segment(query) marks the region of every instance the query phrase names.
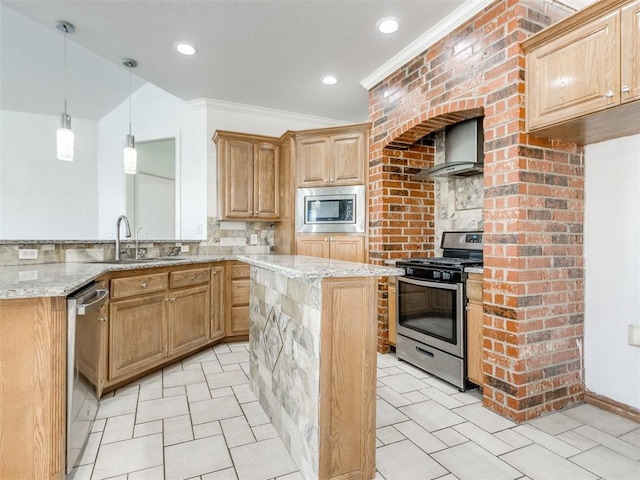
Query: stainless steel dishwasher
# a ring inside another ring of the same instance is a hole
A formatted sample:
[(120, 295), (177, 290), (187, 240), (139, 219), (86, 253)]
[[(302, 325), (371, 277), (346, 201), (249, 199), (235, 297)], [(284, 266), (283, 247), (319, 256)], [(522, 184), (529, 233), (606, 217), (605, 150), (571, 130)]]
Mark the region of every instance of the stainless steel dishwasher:
[[(106, 316), (101, 315), (101, 308), (108, 299), (108, 290), (100, 288), (96, 282), (75, 292), (67, 298), (68, 335), (67, 342), (68, 349), (67, 360), (67, 432), (66, 473), (70, 473), (80, 458), (86, 445), (91, 428), (96, 416), (98, 407), (98, 400), (95, 389), (88, 380), (83, 371), (83, 364), (97, 364), (99, 352), (99, 335), (96, 335), (98, 322), (106, 320)], [(92, 359), (82, 358), (81, 351), (85, 356), (96, 356)]]

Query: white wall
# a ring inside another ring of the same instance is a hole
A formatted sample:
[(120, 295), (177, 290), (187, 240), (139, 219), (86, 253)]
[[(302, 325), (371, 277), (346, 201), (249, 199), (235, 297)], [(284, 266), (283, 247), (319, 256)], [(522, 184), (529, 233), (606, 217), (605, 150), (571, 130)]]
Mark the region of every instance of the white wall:
[[(204, 239), (206, 232), (206, 156), (198, 148), (198, 144), (204, 141), (199, 135), (200, 131), (198, 116), (184, 101), (151, 84), (146, 84), (132, 95), (132, 132), (138, 142), (171, 137), (176, 137), (176, 194), (179, 198), (180, 214), (177, 219), (180, 239)], [(128, 132), (128, 99), (99, 121), (99, 141), (98, 168), (100, 180), (99, 195), (100, 238), (108, 239), (115, 238), (115, 223), (118, 216), (125, 213), (125, 177), (122, 164), (122, 149), (125, 136)]]
[(215, 145), (212, 140), (215, 130), (224, 130), (278, 137), (289, 130), (293, 131), (320, 128), (347, 124), (352, 122), (307, 115), (215, 100), (201, 99), (190, 103), (196, 110), (206, 110), (206, 124), (208, 168), (207, 172), (208, 180), (208, 216), (217, 217), (217, 161)]
[(640, 408), (640, 347), (627, 345), (627, 325), (640, 325), (640, 134), (597, 144), (589, 145), (585, 148), (585, 250), (585, 380), (587, 389), (635, 408)]
[(56, 160), (56, 131), (60, 123), (60, 117), (3, 110), (0, 128), (0, 218), (0, 238), (12, 240), (25, 239), (95, 239), (98, 235), (98, 205), (95, 193), (97, 186), (97, 171), (95, 159), (97, 152), (97, 122), (72, 117), (72, 126), (75, 136), (75, 161), (69, 162)]

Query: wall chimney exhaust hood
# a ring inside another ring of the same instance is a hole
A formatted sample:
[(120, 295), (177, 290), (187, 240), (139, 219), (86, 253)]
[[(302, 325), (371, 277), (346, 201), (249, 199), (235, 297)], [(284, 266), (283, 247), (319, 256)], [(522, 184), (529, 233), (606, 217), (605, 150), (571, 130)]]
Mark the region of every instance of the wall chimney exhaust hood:
[(415, 175), (414, 179), (425, 179), (441, 177), (464, 177), (482, 174), (484, 155), (483, 116), (450, 125), (445, 132), (445, 162), (423, 171)]

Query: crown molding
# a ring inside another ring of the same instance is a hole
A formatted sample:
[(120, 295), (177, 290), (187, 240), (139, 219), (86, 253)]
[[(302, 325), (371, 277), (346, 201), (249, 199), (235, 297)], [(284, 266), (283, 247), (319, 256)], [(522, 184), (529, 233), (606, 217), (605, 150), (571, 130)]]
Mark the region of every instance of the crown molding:
[(331, 125), (343, 125), (353, 123), (349, 121), (299, 113), (251, 105), (206, 98), (200, 98), (192, 100), (186, 102), (188, 106), (195, 110), (209, 109), (214, 110), (250, 114), (256, 114), (268, 116), (275, 116), (300, 120), (304, 119), (315, 122), (327, 123)]
[(444, 36), (478, 13), (496, 0), (467, 0), (466, 2), (406, 47), (360, 82), (365, 89), (369, 90), (381, 81), (427, 49)]

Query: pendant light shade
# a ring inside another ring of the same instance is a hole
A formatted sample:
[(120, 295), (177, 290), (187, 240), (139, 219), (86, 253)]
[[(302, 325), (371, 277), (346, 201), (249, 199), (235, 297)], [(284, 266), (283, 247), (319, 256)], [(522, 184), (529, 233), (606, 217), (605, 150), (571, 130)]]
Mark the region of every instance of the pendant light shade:
[(124, 174), (137, 174), (137, 152), (135, 148), (135, 138), (131, 132), (131, 68), (135, 68), (138, 64), (135, 60), (128, 58), (124, 58), (122, 61), (123, 65), (129, 69), (129, 132), (125, 139), (125, 146), (123, 150), (123, 156)]
[(71, 128), (71, 119), (69, 115), (64, 112), (61, 116), (61, 127), (57, 129), (56, 139), (57, 159), (65, 161), (74, 161), (74, 134)]
[(137, 151), (135, 148), (135, 140), (133, 135), (128, 134), (126, 137), (126, 141), (125, 146), (123, 151), (124, 173), (127, 174), (137, 174)]
[(67, 113), (67, 35), (74, 32), (75, 28), (71, 23), (64, 21), (60, 21), (56, 23), (56, 28), (60, 31), (64, 33), (64, 112), (61, 116), (61, 126), (57, 129), (56, 138), (56, 143), (57, 159), (65, 161), (74, 161), (74, 134), (71, 128), (71, 118)]

